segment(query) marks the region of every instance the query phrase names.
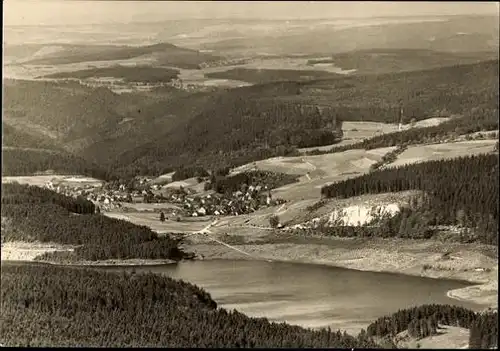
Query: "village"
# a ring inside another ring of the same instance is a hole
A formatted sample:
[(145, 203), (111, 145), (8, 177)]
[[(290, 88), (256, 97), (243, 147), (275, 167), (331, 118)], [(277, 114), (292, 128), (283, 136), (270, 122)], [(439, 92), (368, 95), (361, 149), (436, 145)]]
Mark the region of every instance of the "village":
[(120, 184), (117, 187), (109, 184), (87, 184), (69, 185), (49, 180), (44, 187), (64, 195), (74, 197), (83, 197), (95, 204), (99, 212), (121, 211), (125, 212), (135, 210), (129, 204), (169, 204), (177, 206), (160, 206), (148, 210), (156, 212), (164, 212), (168, 215), (175, 216), (178, 221), (183, 217), (224, 216), (236, 216), (254, 212), (263, 207), (277, 206), (286, 202), (282, 199), (273, 199), (271, 192), (266, 185), (253, 185), (242, 187), (243, 191), (239, 190), (231, 193), (221, 194), (211, 191), (206, 191), (197, 194), (192, 188), (178, 187), (169, 187), (157, 184), (149, 184), (150, 179), (144, 178), (137, 181), (133, 189), (130, 185)]

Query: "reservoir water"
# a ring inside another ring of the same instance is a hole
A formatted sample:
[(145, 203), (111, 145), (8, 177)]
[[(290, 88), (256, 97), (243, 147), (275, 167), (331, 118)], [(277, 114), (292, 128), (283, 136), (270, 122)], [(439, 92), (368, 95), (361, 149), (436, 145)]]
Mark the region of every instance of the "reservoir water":
[(215, 261), (194, 261), (162, 266), (102, 267), (97, 268), (109, 271), (119, 271), (154, 272), (193, 283), (207, 290), (220, 307), (238, 310), (252, 317), (265, 317), (272, 321), (281, 321), (312, 328), (329, 326), (333, 329), (340, 329), (356, 333), (378, 317), (395, 312), (399, 309), (429, 303), (452, 304), (478, 310), (483, 306), (451, 299), (446, 296), (447, 291), (471, 285), (464, 282), (449, 280), (442, 280), (387, 273), (364, 272), (328, 266), (278, 262), (214, 260)]

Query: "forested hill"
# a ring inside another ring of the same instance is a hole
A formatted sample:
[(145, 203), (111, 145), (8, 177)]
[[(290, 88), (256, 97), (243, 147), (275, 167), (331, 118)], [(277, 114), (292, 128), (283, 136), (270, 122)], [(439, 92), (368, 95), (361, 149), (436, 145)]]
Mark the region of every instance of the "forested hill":
[(178, 247), (179, 242), (168, 235), (159, 236), (148, 227), (135, 225), (127, 221), (115, 219), (95, 213), (96, 209), (93, 203), (83, 198), (73, 198), (61, 195), (47, 189), (15, 184), (4, 184), (2, 188), (2, 205), (1, 209), (2, 223), (2, 241), (36, 241), (72, 245), (79, 245), (72, 252), (60, 251), (46, 254), (36, 259), (63, 262), (95, 261), (113, 259), (146, 259), (179, 260), (193, 257)]
[[(94, 162), (116, 177), (126, 177), (139, 174), (156, 175), (179, 167), (200, 165), (209, 168), (239, 165), (268, 157), (296, 154), (295, 148), (333, 144), (341, 139), (338, 130), (342, 121), (397, 122), (401, 105), (407, 122), (412, 118), (418, 120), (430, 117), (473, 115), (474, 110), (491, 110), (498, 107), (498, 59), (480, 63), (413, 72), (365, 76), (353, 76), (303, 82), (288, 82), (270, 83), (222, 91), (190, 93), (173, 89), (159, 89), (147, 94), (116, 94), (105, 88), (92, 89), (73, 82), (56, 82), (4, 80), (4, 119), (13, 126), (54, 134), (52, 142), (87, 160)], [(59, 168), (54, 160), (32, 165), (36, 157), (23, 154), (23, 172), (39, 171), (39, 167), (53, 163)], [(81, 161), (67, 161), (67, 165)], [(83, 169), (79, 164), (73, 169)]]
[(432, 70), (372, 76), (358, 76), (308, 82), (284, 82), (234, 89), (214, 100), (215, 105), (197, 114), (194, 118), (151, 141), (119, 155), (111, 167), (123, 176), (138, 171), (145, 174), (157, 174), (182, 165), (225, 166), (237, 165), (268, 157), (293, 154), (295, 147), (331, 144), (336, 137), (320, 130), (331, 129), (328, 123), (332, 121), (358, 121), (397, 122), (400, 106), (404, 106), (406, 119), (421, 119), (438, 116), (465, 115), (478, 108), (492, 108), (498, 105), (498, 60), (476, 64), (442, 68)]
[(420, 202), (389, 220), (385, 229), (384, 236), (405, 235), (414, 238), (425, 236), (432, 233), (428, 230), (431, 226), (440, 225), (453, 225), (464, 229), (460, 235), (465, 242), (480, 242), (488, 244), (498, 245), (498, 208), (499, 190), (498, 177), (499, 171), (498, 154), (475, 156), (465, 157), (449, 160), (432, 161), (376, 171), (368, 174), (329, 185), (324, 186), (321, 191), (323, 196), (334, 198), (347, 198), (364, 194), (377, 194), (387, 192), (396, 192), (408, 190), (422, 190), (425, 194)]
[[(152, 44), (154, 45), (138, 46), (90, 45), (75, 45), (69, 44), (45, 45), (49, 48), (53, 47), (58, 48), (40, 57), (25, 57), (25, 63), (35, 65), (54, 65), (98, 61), (108, 61), (132, 59), (140, 56), (151, 55), (160, 65), (171, 66), (182, 68), (195, 69), (201, 64), (220, 60), (220, 57), (190, 49), (180, 47), (167, 43)], [(7, 47), (7, 56), (11, 50), (12, 52), (21, 51), (15, 46)], [(40, 52), (42, 48), (39, 48), (37, 52)]]
[(24, 130), (21, 127), (17, 128), (10, 125), (2, 121), (2, 147), (30, 148), (34, 148), (51, 149), (57, 150), (61, 148), (54, 142), (49, 138), (39, 134), (33, 133), (29, 133)]

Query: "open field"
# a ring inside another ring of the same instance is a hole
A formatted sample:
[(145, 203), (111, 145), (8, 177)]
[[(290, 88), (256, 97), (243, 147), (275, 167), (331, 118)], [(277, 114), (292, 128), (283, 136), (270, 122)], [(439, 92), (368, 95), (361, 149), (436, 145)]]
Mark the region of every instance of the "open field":
[(51, 181), (54, 183), (60, 184), (68, 186), (77, 186), (88, 185), (99, 186), (103, 184), (103, 181), (101, 180), (89, 177), (74, 175), (38, 175), (34, 176), (2, 176), (2, 183), (18, 182), (20, 184), (26, 184), (31, 185), (42, 186)]
[(172, 182), (172, 177), (175, 172), (171, 172), (161, 175), (154, 179), (150, 181), (150, 184), (159, 184), (161, 185)]
[(198, 231), (207, 226), (212, 220), (210, 217), (201, 218), (183, 218), (182, 221), (178, 222), (174, 219), (168, 219), (164, 222), (160, 222), (158, 213), (144, 212), (133, 212), (125, 214), (121, 212), (105, 212), (104, 214), (109, 217), (129, 221), (135, 224), (147, 226), (159, 233), (173, 232), (180, 233)]
[[(383, 134), (393, 133), (399, 131), (399, 125), (395, 123), (362, 122), (355, 121), (344, 121), (342, 127), (344, 135), (343, 139), (340, 143), (318, 147), (299, 148), (299, 151), (304, 152), (315, 150), (325, 151), (337, 146), (348, 145), (352, 144)], [(434, 117), (415, 122), (413, 126), (409, 124), (402, 125), (402, 130), (413, 128), (420, 128), (439, 125), (449, 120), (449, 117)]]
[(151, 212), (158, 211), (164, 209), (176, 209), (180, 210), (182, 208), (174, 204), (168, 203), (129, 203), (121, 202), (122, 208), (130, 209), (130, 211), (136, 211), (141, 212), (139, 211)]
[(287, 185), (279, 188), (272, 191), (273, 197), (295, 202), (301, 200), (318, 200), (321, 196), (320, 191), (322, 186), (329, 183), (334, 182), (361, 175), (369, 171), (371, 165), (379, 161), (387, 153), (395, 149), (395, 147), (388, 147), (368, 151), (364, 150), (352, 150), (331, 154), (297, 157), (279, 157), (267, 159), (239, 167), (233, 170), (234, 173), (240, 172), (252, 169), (255, 165), (260, 170), (270, 171), (296, 175), (300, 176), (299, 182)]
[(416, 145), (408, 147), (405, 151), (398, 156), (396, 161), (386, 166), (387, 167), (393, 167), (420, 162), (447, 159), (471, 155), (474, 155), (486, 153), (493, 151), (496, 140), (473, 140), (471, 141), (466, 141), (445, 143), (426, 145)]
[(416, 340), (415, 338), (410, 337), (406, 331), (399, 333), (395, 338), (398, 348), (405, 348), (414, 349), (418, 348), (429, 349), (461, 349), (468, 348), (469, 342), (469, 330), (465, 328), (443, 325), (439, 325), (438, 335), (430, 336)]

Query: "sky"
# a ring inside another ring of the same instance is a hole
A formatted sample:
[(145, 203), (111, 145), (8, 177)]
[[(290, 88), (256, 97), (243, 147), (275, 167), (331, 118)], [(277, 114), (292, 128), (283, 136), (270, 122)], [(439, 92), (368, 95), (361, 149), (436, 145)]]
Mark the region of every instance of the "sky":
[(319, 2), (309, 1), (168, 1), (85, 1), (63, 0), (3, 0), (3, 17), (5, 25), (70, 25), (116, 23), (159, 21), (163, 20), (178, 19), (216, 18), (255, 19), (315, 19), (365, 17), (404, 16), (457, 15), (472, 14), (499, 14), (499, 2), (399, 2), (393, 1), (381, 2), (343, 1), (323, 1)]

